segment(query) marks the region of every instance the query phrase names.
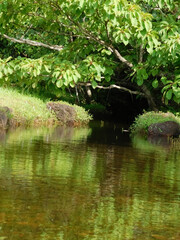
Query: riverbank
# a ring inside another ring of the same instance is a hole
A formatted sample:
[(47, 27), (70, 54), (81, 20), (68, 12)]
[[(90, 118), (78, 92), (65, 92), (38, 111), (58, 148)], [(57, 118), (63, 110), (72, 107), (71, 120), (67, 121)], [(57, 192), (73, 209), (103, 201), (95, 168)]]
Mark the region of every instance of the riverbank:
[[(154, 126), (154, 124), (167, 123), (177, 123), (179, 126), (180, 122), (180, 117), (177, 113), (177, 116), (170, 112), (165, 113), (163, 112), (156, 112), (152, 111), (150, 112), (146, 112), (143, 114), (137, 117), (134, 122), (130, 127), (131, 136), (132, 135), (137, 135), (147, 136), (148, 134), (149, 128), (150, 126)], [(157, 127), (156, 130), (159, 130)], [(167, 129), (168, 125), (166, 128)]]
[[(33, 96), (20, 93), (16, 90), (12, 89), (0, 88), (0, 106), (1, 114), (0, 112), (1, 120), (1, 127), (6, 128), (11, 127), (24, 126), (57, 125), (68, 124), (70, 123), (75, 126), (88, 123), (91, 117), (83, 108), (76, 105), (71, 105), (65, 102), (56, 102), (56, 106), (63, 106), (61, 110), (57, 111), (62, 113), (57, 116), (55, 111), (51, 107), (47, 107), (48, 100), (44, 101), (38, 98)], [(73, 116), (72, 118), (71, 111), (68, 109), (72, 109)], [(60, 117), (60, 116), (62, 116), (62, 121)], [(52, 102), (49, 103), (52, 104)], [(66, 118), (63, 117), (66, 116)]]

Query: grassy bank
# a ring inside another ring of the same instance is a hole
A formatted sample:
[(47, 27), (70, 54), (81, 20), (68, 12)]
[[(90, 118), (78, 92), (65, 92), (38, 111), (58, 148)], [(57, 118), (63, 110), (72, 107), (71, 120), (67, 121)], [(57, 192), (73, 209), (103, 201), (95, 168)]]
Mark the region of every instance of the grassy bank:
[[(55, 114), (52, 113), (47, 109), (46, 104), (48, 102), (40, 100), (39, 98), (24, 94), (20, 93), (17, 91), (13, 89), (0, 88), (0, 106), (4, 107), (5, 106), (11, 109), (12, 109), (12, 116), (11, 123), (13, 126), (26, 125), (47, 125), (58, 124)], [(74, 105), (74, 108), (77, 113), (77, 121), (80, 122), (88, 122), (91, 118), (86, 111), (82, 108), (78, 106)], [(62, 103), (66, 104), (65, 102)]]
[(177, 116), (172, 113), (168, 112), (167, 113), (159, 112), (155, 112), (151, 111), (153, 112), (147, 112), (137, 117), (132, 125), (131, 124), (130, 131), (132, 135), (139, 134), (146, 135), (147, 133), (148, 128), (151, 124), (158, 123), (162, 123), (168, 121), (174, 121), (180, 124), (180, 116)]

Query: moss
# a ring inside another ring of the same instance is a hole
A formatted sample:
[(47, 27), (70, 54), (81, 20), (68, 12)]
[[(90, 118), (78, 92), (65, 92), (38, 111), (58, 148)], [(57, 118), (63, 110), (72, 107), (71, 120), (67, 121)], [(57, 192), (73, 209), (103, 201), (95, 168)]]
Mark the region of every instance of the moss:
[(180, 117), (174, 115), (173, 113), (169, 112), (166, 113), (162, 112), (155, 112), (151, 111), (153, 112), (147, 112), (143, 114), (138, 116), (135, 120), (134, 122), (130, 127), (131, 136), (132, 135), (138, 134), (142, 135), (146, 135), (147, 133), (148, 128), (151, 124), (158, 123), (162, 123), (168, 121), (174, 121), (178, 123), (180, 123)]

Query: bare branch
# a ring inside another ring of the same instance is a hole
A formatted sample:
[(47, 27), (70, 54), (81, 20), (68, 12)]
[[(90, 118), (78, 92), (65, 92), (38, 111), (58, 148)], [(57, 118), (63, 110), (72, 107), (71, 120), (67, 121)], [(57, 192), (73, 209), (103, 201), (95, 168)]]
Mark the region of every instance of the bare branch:
[(143, 61), (143, 56), (144, 50), (142, 44), (141, 43), (140, 48), (139, 52), (140, 50), (139, 55), (139, 63), (142, 63)]
[(113, 46), (109, 46), (108, 49), (113, 52), (118, 59), (129, 67), (132, 68), (133, 66), (133, 64), (132, 63), (128, 61), (123, 57), (122, 56), (117, 49), (116, 50)]
[(105, 24), (106, 34), (109, 41), (112, 42), (110, 38), (110, 37), (108, 29), (108, 25), (107, 27), (108, 23), (109, 20), (104, 22), (106, 23)]
[[(131, 94), (145, 96), (145, 94), (141, 92), (137, 91), (134, 91), (124, 87), (113, 84), (111, 85), (106, 87), (98, 85), (95, 87), (100, 89), (104, 89), (106, 90), (115, 88), (123, 91), (129, 92)], [(81, 86), (85, 86), (87, 87), (92, 86), (91, 83), (81, 83), (83, 82), (77, 84)]]
[(17, 43), (26, 44), (38, 47), (43, 47), (48, 48), (54, 50), (61, 51), (63, 48), (63, 46), (55, 45), (44, 44), (44, 43), (31, 40), (27, 39), (22, 39), (24, 38), (17, 39), (9, 36), (5, 34), (2, 34), (3, 37), (13, 42)]

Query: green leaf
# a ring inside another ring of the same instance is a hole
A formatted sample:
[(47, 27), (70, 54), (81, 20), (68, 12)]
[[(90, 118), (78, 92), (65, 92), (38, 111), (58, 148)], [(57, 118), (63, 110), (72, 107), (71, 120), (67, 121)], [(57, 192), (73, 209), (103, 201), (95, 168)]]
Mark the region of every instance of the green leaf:
[(93, 80), (91, 83), (92, 84), (92, 88), (95, 89), (97, 86), (98, 85), (96, 81)]
[(158, 80), (156, 78), (152, 83), (153, 88), (157, 88), (158, 86)]
[(58, 77), (60, 74), (59, 70), (58, 72), (56, 71), (57, 72), (53, 72), (52, 76), (56, 78), (58, 78)]
[(169, 84), (165, 86), (164, 86), (162, 90), (160, 91), (163, 92), (164, 92), (172, 86), (173, 85)]
[(80, 6), (79, 4), (80, 8), (82, 8), (84, 4), (84, 0), (80, 0)]
[(51, 77), (51, 81), (54, 85), (56, 81), (56, 78), (54, 76), (52, 79)]
[(178, 87), (175, 88), (174, 86), (172, 87), (174, 95), (178, 98), (180, 98), (180, 88)]
[(104, 55), (105, 54), (110, 56), (112, 53), (111, 51), (104, 49), (100, 52)]
[(161, 77), (161, 80), (164, 85), (167, 83), (167, 78), (165, 77)]
[(63, 86), (63, 81), (61, 79), (57, 81), (56, 84), (57, 87), (60, 88)]
[(75, 87), (75, 83), (73, 82), (71, 82), (70, 85), (73, 89)]
[(143, 83), (143, 78), (141, 78), (137, 80), (138, 87), (139, 85), (140, 87)]
[(111, 76), (110, 75), (106, 75), (105, 78), (105, 79), (108, 83), (111, 79)]
[(173, 96), (173, 100), (177, 103), (179, 104), (180, 102), (180, 97), (178, 98), (175, 96)]
[(37, 84), (35, 83), (34, 84), (33, 82), (32, 87), (34, 90), (37, 86)]
[(122, 38), (122, 42), (123, 42), (125, 46), (129, 44), (129, 41), (123, 33)]
[(4, 67), (3, 70), (5, 75), (9, 74), (8, 73), (8, 71), (6, 67)]
[(158, 74), (158, 70), (157, 69), (153, 69), (151, 72), (153, 77), (157, 75)]
[(144, 22), (144, 23), (146, 31), (148, 32), (152, 27), (152, 26), (151, 22), (147, 21)]
[(113, 70), (113, 69), (109, 67), (108, 66), (105, 70), (104, 74), (112, 75), (114, 71)]
[(93, 62), (93, 66), (94, 66), (98, 74), (101, 74), (99, 73), (103, 72), (103, 68), (100, 66), (102, 65), (100, 65), (95, 62)]
[(148, 75), (145, 68), (144, 68), (142, 69), (141, 70), (141, 75), (143, 78), (143, 79), (147, 80), (148, 79)]
[(151, 54), (153, 53), (153, 43), (152, 39), (149, 39), (147, 47), (146, 47), (148, 52)]
[(137, 19), (132, 17), (131, 18), (131, 22), (132, 26), (136, 27), (138, 24)]
[(172, 97), (172, 89), (169, 89), (166, 94), (166, 97), (169, 101)]
[(46, 71), (46, 72), (50, 73), (51, 71), (50, 70), (50, 66), (46, 65), (44, 65), (44, 67)]
[(76, 74), (73, 74), (72, 77), (75, 83), (77, 83), (79, 78), (78, 77)]

